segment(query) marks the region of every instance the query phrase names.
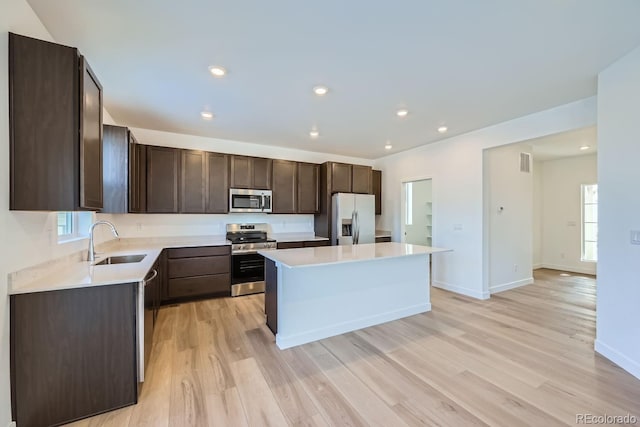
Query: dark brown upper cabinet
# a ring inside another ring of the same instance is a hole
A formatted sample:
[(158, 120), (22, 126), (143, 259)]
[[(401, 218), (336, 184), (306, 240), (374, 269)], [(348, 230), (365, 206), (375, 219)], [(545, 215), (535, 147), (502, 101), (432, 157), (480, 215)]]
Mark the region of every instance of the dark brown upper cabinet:
[(372, 191), (375, 197), (375, 215), (381, 215), (382, 195), (382, 172), (378, 170), (372, 170), (372, 181), (371, 188), (372, 186)]
[(207, 153), (206, 159), (207, 161), (207, 185), (206, 213), (227, 213), (229, 208), (229, 164), (230, 162), (229, 155), (217, 153)]
[(354, 193), (368, 194), (372, 194), (372, 168), (369, 166), (352, 165), (352, 187), (351, 192)]
[(131, 213), (142, 213), (146, 212), (146, 191), (147, 169), (146, 152), (147, 154), (147, 146), (139, 144), (131, 132), (129, 132), (129, 186), (128, 190), (129, 196), (129, 202), (128, 211)]
[(79, 210), (99, 210), (103, 208), (102, 161), (102, 87), (82, 55), (74, 48), (11, 33), (9, 37), (9, 104), (10, 138), (10, 210), (74, 211)]
[(298, 184), (297, 181), (297, 173), (298, 165), (295, 161), (279, 160), (273, 160), (273, 200), (272, 213), (288, 214), (297, 213), (298, 208), (297, 197)]
[(331, 193), (343, 192), (348, 193), (353, 193), (372, 194), (371, 181), (371, 172), (372, 168), (368, 166), (354, 165), (341, 163), (329, 162), (330, 183)]
[(231, 156), (230, 183), (230, 188), (253, 189), (271, 189), (272, 165), (272, 159), (260, 158), (244, 156), (234, 156)]
[(191, 150), (180, 150), (181, 154), (181, 165), (180, 198), (181, 202), (180, 213), (205, 213), (206, 209), (206, 205), (207, 187), (206, 189), (207, 172), (206, 163), (207, 159), (206, 152)]
[(145, 146), (138, 144), (135, 138), (128, 128), (120, 126), (103, 125), (103, 177), (104, 199), (103, 213), (139, 213), (145, 211), (146, 153)]
[(179, 149), (166, 147), (148, 146), (146, 152), (147, 162), (146, 195), (146, 212), (153, 213), (179, 213), (179, 199), (180, 157), (181, 150)]
[(297, 212), (301, 214), (316, 214), (319, 210), (319, 186), (320, 164), (303, 163), (299, 162), (297, 165)]
[(128, 181), (129, 159), (129, 132), (127, 128), (121, 126), (103, 125), (103, 184), (104, 198), (103, 213), (127, 213), (129, 202), (128, 198), (129, 188)]
[(352, 186), (352, 165), (348, 164), (338, 163), (333, 163), (333, 162), (329, 164), (330, 168), (331, 178), (331, 193), (343, 192), (350, 193)]

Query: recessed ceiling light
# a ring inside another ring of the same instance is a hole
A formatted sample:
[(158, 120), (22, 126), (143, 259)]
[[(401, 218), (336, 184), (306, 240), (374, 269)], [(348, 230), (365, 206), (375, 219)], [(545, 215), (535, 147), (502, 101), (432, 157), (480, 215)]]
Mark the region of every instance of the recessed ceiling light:
[(392, 147), (391, 143), (387, 142), (384, 147), (386, 150), (390, 150)]
[(215, 77), (222, 77), (226, 75), (226, 69), (220, 66), (210, 66), (209, 69), (210, 73)]
[(319, 131), (315, 129), (312, 129), (309, 133), (310, 137), (315, 138), (317, 138), (319, 135)]
[(590, 146), (588, 145), (583, 145), (579, 147), (579, 149), (584, 151), (585, 150), (591, 149), (590, 148)]
[(446, 133), (448, 129), (447, 126), (441, 126), (439, 127), (438, 127), (437, 131), (440, 133)]
[(406, 117), (408, 115), (409, 111), (406, 109), (399, 109), (398, 111), (397, 109), (396, 115), (399, 117)]
[(213, 113), (212, 113), (208, 111), (203, 111), (200, 113), (203, 120), (212, 120), (214, 116)]
[(323, 95), (327, 94), (329, 89), (325, 86), (320, 85), (314, 87), (313, 90), (314, 93), (319, 96), (323, 96)]

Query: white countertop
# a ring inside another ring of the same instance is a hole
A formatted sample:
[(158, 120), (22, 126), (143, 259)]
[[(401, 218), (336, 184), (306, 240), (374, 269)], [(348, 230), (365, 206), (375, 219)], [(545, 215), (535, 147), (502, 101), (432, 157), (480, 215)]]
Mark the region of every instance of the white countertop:
[(63, 265), (53, 265), (47, 270), (38, 272), (39, 277), (33, 280), (22, 280), (11, 283), (8, 290), (9, 295), (77, 288), (118, 284), (125, 283), (140, 282), (144, 279), (163, 249), (168, 248), (203, 246), (216, 246), (231, 245), (224, 236), (196, 236), (192, 237), (175, 237), (122, 239), (118, 241), (107, 242), (107, 249), (103, 252), (96, 256), (96, 263), (108, 256), (114, 256), (140, 254), (146, 255), (142, 261), (135, 263), (108, 265), (93, 265), (87, 261), (68, 262)]
[(282, 243), (285, 242), (315, 241), (323, 241), (330, 240), (326, 237), (317, 236), (313, 233), (271, 233), (268, 237)]
[(387, 243), (376, 243), (356, 245), (330, 246), (308, 248), (259, 250), (258, 253), (282, 265), (290, 268), (351, 262), (369, 261), (369, 260), (428, 254), (451, 251), (450, 249), (446, 249), (399, 243), (389, 242)]

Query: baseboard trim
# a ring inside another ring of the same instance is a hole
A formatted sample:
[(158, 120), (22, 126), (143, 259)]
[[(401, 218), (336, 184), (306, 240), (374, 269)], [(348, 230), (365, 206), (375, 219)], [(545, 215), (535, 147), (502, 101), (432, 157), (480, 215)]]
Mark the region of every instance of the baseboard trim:
[(544, 268), (542, 263), (536, 263), (538, 264), (533, 264), (532, 267), (533, 270), (540, 269), (540, 268)]
[(611, 361), (640, 380), (640, 363), (632, 359), (608, 345), (597, 339), (596, 338), (594, 346), (595, 351)]
[(432, 286), (463, 295), (482, 300), (490, 299), (490, 294), (488, 291), (484, 291), (480, 292), (475, 290), (458, 286), (443, 282), (437, 281), (433, 281)]
[(532, 277), (528, 278), (524, 279), (503, 284), (490, 287), (490, 293), (492, 294), (501, 292), (531, 284), (535, 281)]
[(596, 269), (592, 269), (576, 267), (559, 265), (553, 264), (543, 264), (538, 268), (543, 268), (569, 272), (577, 273), (581, 274), (596, 275)]
[(16, 427), (17, 425), (15, 421), (10, 421), (7, 425), (7, 427)]
[(419, 304), (405, 308), (362, 318), (351, 321), (340, 323), (303, 333), (286, 336), (280, 334), (276, 334), (276, 344), (281, 349), (285, 349), (337, 335), (395, 320), (414, 315), (431, 311), (431, 302)]

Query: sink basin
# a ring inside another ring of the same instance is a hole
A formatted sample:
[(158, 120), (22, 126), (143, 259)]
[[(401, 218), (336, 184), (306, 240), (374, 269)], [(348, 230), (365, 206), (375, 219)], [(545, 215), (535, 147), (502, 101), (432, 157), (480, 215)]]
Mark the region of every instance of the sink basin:
[(94, 264), (95, 265), (111, 265), (115, 264), (136, 263), (142, 261), (146, 256), (144, 253), (139, 255), (134, 255), (114, 256), (108, 257)]

